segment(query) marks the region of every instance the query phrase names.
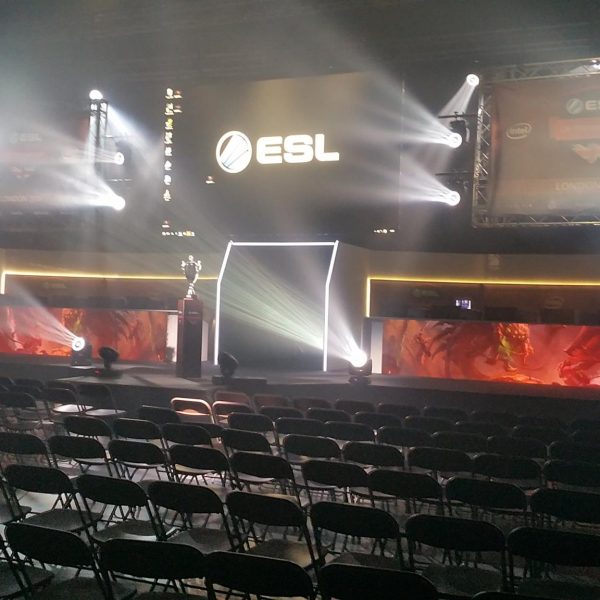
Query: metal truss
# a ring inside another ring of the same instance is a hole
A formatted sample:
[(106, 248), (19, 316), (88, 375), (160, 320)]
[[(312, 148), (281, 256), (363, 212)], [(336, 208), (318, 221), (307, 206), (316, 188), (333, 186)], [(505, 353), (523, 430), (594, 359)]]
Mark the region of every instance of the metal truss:
[(511, 65), (495, 68), (483, 73), (482, 79), (484, 83), (480, 94), (477, 118), (477, 136), (473, 177), (472, 212), (472, 226), (477, 227), (504, 227), (535, 226), (539, 227), (560, 226), (598, 225), (600, 221), (600, 214), (558, 215), (554, 214), (540, 215), (507, 215), (497, 216), (492, 214), (491, 199), (489, 193), (489, 184), (491, 169), (491, 145), (492, 103), (493, 99), (491, 83), (522, 80), (590, 76), (600, 76), (600, 58), (588, 58), (590, 59), (519, 65)]

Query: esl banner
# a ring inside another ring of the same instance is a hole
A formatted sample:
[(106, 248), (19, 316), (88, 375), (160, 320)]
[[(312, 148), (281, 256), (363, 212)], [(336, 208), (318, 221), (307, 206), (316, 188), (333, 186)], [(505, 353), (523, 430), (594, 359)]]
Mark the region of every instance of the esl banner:
[(491, 214), (497, 217), (512, 215), (558, 215), (573, 217), (600, 214), (600, 75), (589, 75), (533, 80), (523, 80), (492, 84), (492, 134), (491, 155), (492, 163), (490, 185)]

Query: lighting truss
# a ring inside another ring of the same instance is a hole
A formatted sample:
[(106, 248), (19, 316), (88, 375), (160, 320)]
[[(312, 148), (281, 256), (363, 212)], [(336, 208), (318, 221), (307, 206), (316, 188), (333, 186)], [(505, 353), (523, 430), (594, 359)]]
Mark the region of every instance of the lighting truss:
[(331, 247), (332, 249), (325, 285), (324, 302), (323, 350), (323, 371), (327, 371), (328, 359), (328, 336), (330, 301), (330, 286), (338, 250), (339, 241), (329, 242), (236, 242), (230, 241), (227, 246), (217, 281), (214, 348), (214, 364), (218, 365), (218, 360), (220, 337), (221, 305), (221, 290), (222, 282), (232, 248), (233, 246), (244, 247)]
[(477, 118), (477, 135), (473, 179), (472, 210), (472, 226), (477, 227), (509, 227), (530, 226), (541, 227), (556, 226), (597, 225), (600, 221), (600, 214), (578, 215), (558, 215), (554, 214), (542, 215), (507, 215), (497, 216), (492, 214), (489, 192), (489, 183), (491, 167), (492, 84), (497, 82), (539, 79), (577, 77), (595, 75), (600, 75), (600, 58), (589, 58), (584, 60), (574, 60), (546, 63), (539, 63), (498, 67), (490, 69), (483, 74), (484, 85), (480, 85), (480, 93)]

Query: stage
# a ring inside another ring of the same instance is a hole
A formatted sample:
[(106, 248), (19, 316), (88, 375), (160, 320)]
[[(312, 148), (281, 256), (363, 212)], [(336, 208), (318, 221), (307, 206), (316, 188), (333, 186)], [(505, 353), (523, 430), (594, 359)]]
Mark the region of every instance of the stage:
[[(231, 389), (243, 391), (249, 394), (264, 393), (282, 394), (289, 397), (308, 396), (320, 396), (333, 401), (339, 398), (371, 401), (374, 405), (380, 402), (394, 402), (414, 405), (420, 408), (429, 405), (458, 407), (468, 411), (476, 409), (484, 410), (507, 411), (523, 414), (558, 416), (566, 420), (596, 412), (600, 398), (600, 388), (520, 384), (489, 381), (485, 382), (381, 375), (372, 375), (367, 385), (349, 384), (347, 371), (319, 372), (284, 370), (272, 371), (239, 367), (235, 379), (229, 387), (213, 384), (212, 377), (220, 374), (217, 366), (207, 362), (202, 364), (202, 377), (197, 379), (176, 378), (174, 364), (117, 363), (113, 368), (121, 374), (117, 379), (94, 376), (91, 367), (71, 367), (67, 360), (53, 357), (20, 357), (12, 355), (0, 358), (0, 374), (12, 377), (31, 377), (46, 381), (58, 379), (73, 383), (101, 383), (110, 386), (118, 406), (127, 409), (133, 417), (141, 404), (168, 406), (171, 398), (178, 396), (212, 400), (214, 392), (220, 389)], [(95, 363), (93, 369), (99, 369), (102, 365)]]

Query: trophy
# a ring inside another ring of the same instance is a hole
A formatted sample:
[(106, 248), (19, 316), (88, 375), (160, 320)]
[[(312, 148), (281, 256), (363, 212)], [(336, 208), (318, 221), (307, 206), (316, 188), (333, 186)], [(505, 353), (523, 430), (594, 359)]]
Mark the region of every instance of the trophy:
[(200, 260), (195, 261), (193, 256), (189, 254), (187, 261), (182, 260), (181, 265), (181, 269), (184, 273), (188, 284), (186, 298), (196, 298), (195, 283), (197, 280), (202, 267)]

